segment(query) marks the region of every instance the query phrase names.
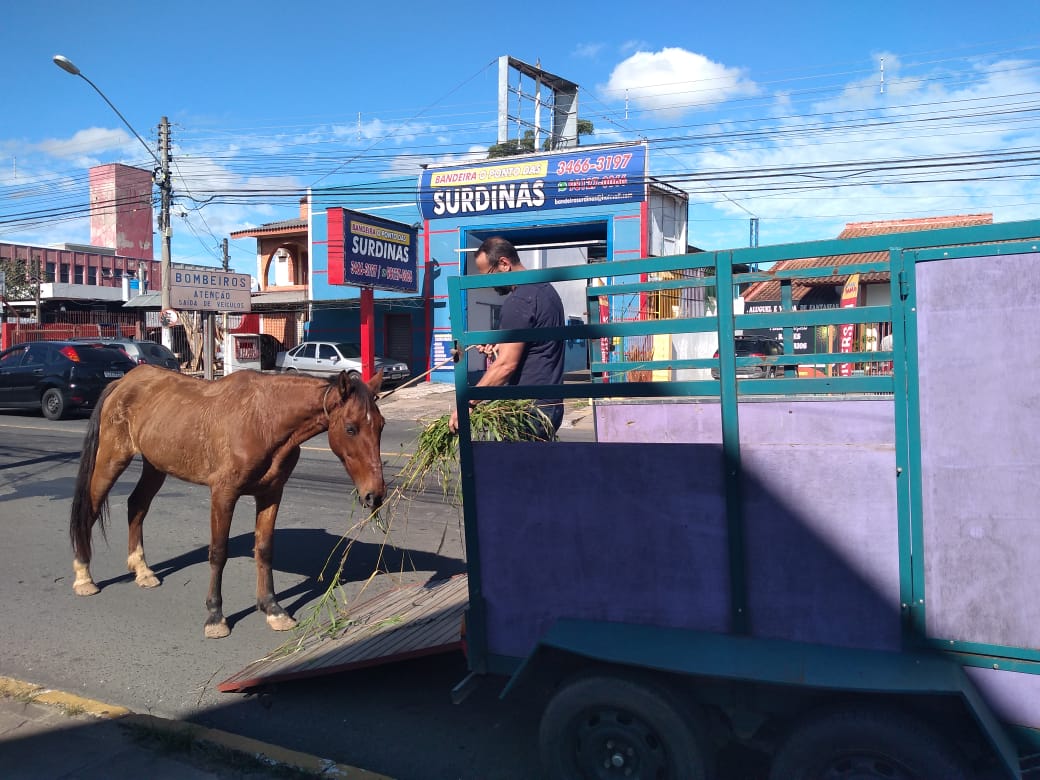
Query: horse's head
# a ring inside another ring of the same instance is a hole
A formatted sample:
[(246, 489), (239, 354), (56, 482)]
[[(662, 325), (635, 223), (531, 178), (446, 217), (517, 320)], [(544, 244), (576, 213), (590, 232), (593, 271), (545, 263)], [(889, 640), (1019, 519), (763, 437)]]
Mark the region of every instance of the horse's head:
[[(383, 475), (380, 448), (381, 435), (385, 421), (376, 404), (377, 394), (381, 386), (383, 375), (381, 370), (367, 384), (343, 371), (333, 380), (328, 392), (327, 410), (329, 419), (328, 438), (329, 446), (339, 458), (356, 486), (360, 500), (366, 508), (373, 509), (380, 506), (385, 496), (386, 489)], [(338, 403), (333, 402), (331, 396), (336, 396)]]

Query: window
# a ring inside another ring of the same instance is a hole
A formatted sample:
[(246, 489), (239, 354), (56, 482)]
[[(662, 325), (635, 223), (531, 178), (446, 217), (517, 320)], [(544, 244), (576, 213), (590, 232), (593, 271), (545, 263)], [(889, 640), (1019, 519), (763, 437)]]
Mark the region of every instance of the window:
[(338, 358), (338, 354), (332, 344), (320, 344), (319, 346), (318, 359), (331, 360)]

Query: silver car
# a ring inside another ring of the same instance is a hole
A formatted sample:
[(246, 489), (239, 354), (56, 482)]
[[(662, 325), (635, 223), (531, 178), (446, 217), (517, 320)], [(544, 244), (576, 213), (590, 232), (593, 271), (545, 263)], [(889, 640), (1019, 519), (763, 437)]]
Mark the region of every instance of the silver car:
[[(285, 352), (278, 353), (276, 360), (276, 369), (280, 371), (304, 373), (323, 376), (331, 376), (343, 371), (360, 377), (362, 373), (361, 346), (356, 343), (340, 342), (307, 341)], [(385, 385), (396, 385), (406, 380), (410, 375), (410, 369), (405, 362), (375, 356), (374, 372), (383, 371), (383, 380)]]

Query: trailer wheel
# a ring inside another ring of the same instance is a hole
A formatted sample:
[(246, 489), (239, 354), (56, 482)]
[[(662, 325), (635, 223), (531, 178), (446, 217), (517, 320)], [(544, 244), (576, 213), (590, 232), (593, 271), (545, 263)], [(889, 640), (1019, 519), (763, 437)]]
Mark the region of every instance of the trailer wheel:
[(700, 739), (700, 722), (695, 715), (652, 682), (607, 674), (591, 674), (575, 678), (558, 691), (547, 706), (540, 723), (539, 741), (542, 764), (547, 777), (556, 780), (606, 780), (611, 777), (635, 780), (702, 780), (707, 777), (706, 758)]
[(897, 710), (858, 707), (854, 708), (833, 708), (813, 714), (795, 728), (775, 755), (769, 780), (865, 780), (875, 778), (887, 780), (969, 780), (974, 776), (962, 757), (942, 736), (920, 720)]

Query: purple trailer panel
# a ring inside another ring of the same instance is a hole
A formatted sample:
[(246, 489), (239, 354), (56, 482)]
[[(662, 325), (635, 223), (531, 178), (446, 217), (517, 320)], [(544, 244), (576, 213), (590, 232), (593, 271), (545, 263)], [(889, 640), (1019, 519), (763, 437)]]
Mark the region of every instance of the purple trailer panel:
[(1034, 254), (959, 259), (917, 264), (917, 279), (923, 515), (927, 629), (929, 637), (1019, 648), (1040, 648), (1040, 504), (1040, 353), (1035, 346), (1040, 318), (1040, 255)]
[(690, 444), (548, 444), (475, 443), (473, 448), (476, 482), (481, 586), (487, 609), (489, 652), (521, 658), (528, 654), (548, 627), (561, 616), (716, 631), (727, 630), (730, 610), (721, 450), (718, 446)]
[[(805, 400), (749, 398), (739, 405), (749, 609), (752, 635), (873, 649), (899, 649), (900, 643), (899, 553), (893, 400), (886, 398), (855, 400), (822, 397)], [(597, 435), (630, 442), (677, 441), (721, 445), (721, 408), (716, 400), (658, 399), (648, 401), (596, 403)]]

